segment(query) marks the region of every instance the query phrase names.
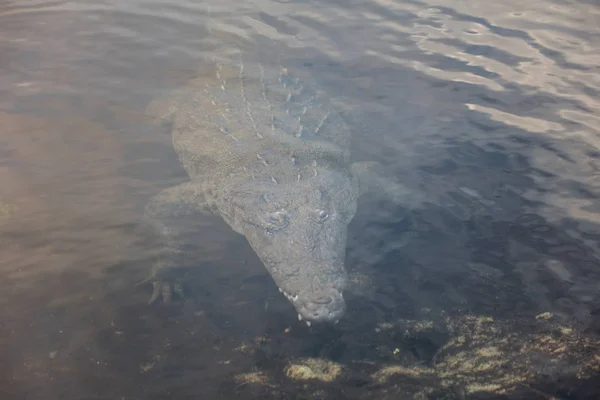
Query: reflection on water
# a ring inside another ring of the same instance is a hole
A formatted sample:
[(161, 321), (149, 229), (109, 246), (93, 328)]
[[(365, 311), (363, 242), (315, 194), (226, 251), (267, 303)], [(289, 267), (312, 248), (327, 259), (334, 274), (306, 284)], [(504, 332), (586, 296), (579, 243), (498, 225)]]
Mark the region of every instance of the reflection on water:
[[(104, 398), (139, 399), (196, 397), (209, 398), (457, 398), (597, 399), (600, 364), (600, 264), (598, 192), (600, 59), (600, 8), (591, 1), (505, 1), (496, 3), (453, 0), (436, 1), (294, 2), (257, 0), (253, 2), (76, 1), (72, 2), (5, 1), (0, 7), (0, 230), (2, 245), (0, 292), (0, 393), (4, 399)], [(148, 103), (187, 81), (211, 58), (224, 59), (238, 48), (255, 61), (284, 65), (329, 94), (353, 129), (353, 157), (380, 161), (422, 201), (405, 208), (364, 199), (350, 230), (346, 263), (353, 280), (346, 317), (336, 326), (309, 329), (295, 320), (295, 314), (243, 239), (215, 220), (199, 221), (189, 253), (198, 265), (181, 271), (189, 290), (186, 300), (147, 307), (149, 288), (135, 284), (147, 276), (151, 249), (139, 217), (149, 196), (184, 179), (165, 128), (153, 126), (143, 112)]]

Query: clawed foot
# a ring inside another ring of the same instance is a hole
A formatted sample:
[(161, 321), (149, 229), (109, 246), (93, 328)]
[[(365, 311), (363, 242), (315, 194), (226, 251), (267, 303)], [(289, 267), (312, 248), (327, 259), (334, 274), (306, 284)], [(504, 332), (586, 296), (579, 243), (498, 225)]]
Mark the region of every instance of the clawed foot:
[(153, 292), (148, 304), (152, 304), (161, 296), (164, 303), (169, 303), (172, 297), (172, 293), (175, 292), (180, 298), (184, 298), (183, 285), (179, 282), (154, 281), (153, 284)]
[(152, 283), (153, 287), (153, 292), (148, 303), (150, 305), (157, 301), (161, 296), (164, 303), (168, 303), (171, 301), (173, 292), (181, 298), (185, 297), (184, 296), (183, 284), (179, 281), (162, 278), (158, 278), (157, 274), (153, 274), (150, 278), (144, 280), (136, 285), (137, 286), (143, 285), (148, 283)]

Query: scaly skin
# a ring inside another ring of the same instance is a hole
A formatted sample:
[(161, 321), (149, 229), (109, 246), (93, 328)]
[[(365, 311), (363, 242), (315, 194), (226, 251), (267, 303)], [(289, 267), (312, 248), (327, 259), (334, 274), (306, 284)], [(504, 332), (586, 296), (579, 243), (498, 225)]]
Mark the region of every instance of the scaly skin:
[(151, 303), (162, 296), (167, 302), (173, 290), (181, 291), (168, 280), (168, 271), (180, 263), (181, 247), (176, 228), (167, 222), (173, 216), (185, 216), (200, 212), (220, 216), (235, 232), (244, 235), (280, 289), (296, 308), (299, 318), (308, 322), (337, 321), (345, 312), (345, 303), (342, 295), (347, 279), (344, 263), (347, 227), (355, 214), (360, 182), (363, 190), (383, 188), (396, 197), (404, 195), (402, 189), (368, 176), (374, 163), (350, 164), (350, 134), (342, 119), (325, 98), (289, 75), (285, 69), (271, 69), (258, 65), (244, 65), (241, 61), (235, 66), (214, 65), (206, 74), (201, 74), (182, 89), (174, 92), (166, 102), (156, 102), (150, 106), (155, 116), (171, 121), (173, 145), (190, 178), (189, 182), (163, 190), (146, 205), (145, 217), (156, 229), (163, 241), (162, 252), (150, 278), (154, 285)]

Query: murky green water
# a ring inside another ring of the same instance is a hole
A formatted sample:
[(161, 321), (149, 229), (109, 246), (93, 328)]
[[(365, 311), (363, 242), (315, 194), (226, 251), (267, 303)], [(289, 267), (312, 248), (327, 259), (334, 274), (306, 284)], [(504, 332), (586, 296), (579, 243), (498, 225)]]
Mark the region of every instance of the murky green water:
[[(600, 119), (600, 7), (593, 1), (391, 1), (170, 1), (4, 1), (0, 6), (0, 397), (4, 399), (490, 399), (594, 399), (600, 396), (600, 225), (599, 221)], [(379, 161), (421, 200), (410, 207), (364, 201), (350, 228), (346, 264), (354, 283), (347, 296), (348, 312), (338, 325), (308, 328), (300, 322), (246, 242), (216, 219), (198, 220), (189, 253), (198, 265), (181, 270), (190, 296), (170, 304), (146, 305), (152, 288), (135, 284), (147, 276), (152, 249), (140, 220), (142, 207), (151, 195), (186, 178), (171, 147), (168, 129), (153, 124), (143, 111), (151, 101), (185, 83), (212, 58), (221, 58), (235, 51), (242, 51), (249, 61), (283, 65), (331, 96), (353, 131), (353, 158)]]

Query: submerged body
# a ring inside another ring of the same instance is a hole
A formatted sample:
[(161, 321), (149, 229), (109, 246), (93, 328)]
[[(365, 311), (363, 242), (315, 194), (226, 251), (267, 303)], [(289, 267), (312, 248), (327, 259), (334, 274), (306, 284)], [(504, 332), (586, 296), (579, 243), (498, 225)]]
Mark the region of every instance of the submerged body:
[(258, 65), (251, 66), (240, 63), (234, 66), (216, 65), (204, 74), (194, 79), (183, 89), (174, 93), (155, 115), (172, 121), (173, 145), (191, 181), (159, 193), (146, 207), (146, 217), (164, 238), (164, 255), (154, 268), (153, 279), (156, 287), (151, 302), (161, 294), (168, 298), (171, 287), (164, 273), (178, 263), (176, 255), (181, 253), (175, 229), (164, 222), (170, 215), (199, 211), (219, 216), (236, 232), (245, 236), (279, 288), (296, 308), (299, 318), (308, 321), (336, 321), (344, 314), (345, 304), (342, 294), (347, 280), (344, 264), (347, 227), (354, 215), (359, 194), (359, 177), (367, 171), (366, 165), (350, 164), (350, 133), (340, 116), (324, 97), (288, 74), (284, 68), (271, 69)]

